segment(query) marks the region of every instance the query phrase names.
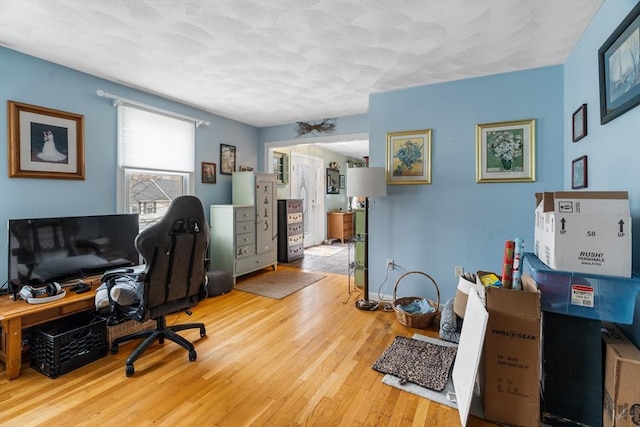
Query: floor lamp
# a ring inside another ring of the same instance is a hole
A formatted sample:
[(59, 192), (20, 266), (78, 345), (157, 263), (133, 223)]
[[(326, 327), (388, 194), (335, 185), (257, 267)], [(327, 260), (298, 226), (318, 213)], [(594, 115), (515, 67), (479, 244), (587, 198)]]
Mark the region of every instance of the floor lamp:
[(380, 167), (364, 167), (360, 168), (348, 168), (346, 176), (346, 189), (347, 196), (356, 197), (364, 197), (365, 201), (364, 214), (364, 263), (363, 267), (364, 273), (363, 277), (364, 281), (363, 285), (364, 299), (356, 301), (356, 307), (361, 310), (373, 311), (377, 309), (379, 303), (369, 300), (369, 293), (368, 246), (369, 241), (368, 232), (369, 198), (371, 197), (386, 196), (386, 173), (384, 168)]

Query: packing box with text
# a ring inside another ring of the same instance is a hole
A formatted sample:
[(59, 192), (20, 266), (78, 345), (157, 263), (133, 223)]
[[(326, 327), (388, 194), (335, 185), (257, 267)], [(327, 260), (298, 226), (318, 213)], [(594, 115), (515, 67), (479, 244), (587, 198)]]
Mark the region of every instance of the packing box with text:
[(483, 406), (485, 418), (505, 424), (523, 426), (538, 426), (540, 421), (540, 349), (541, 327), (540, 295), (533, 280), (527, 275), (522, 277), (524, 290), (515, 290), (492, 287), (485, 288), (486, 307), (489, 314), (484, 343)]
[(554, 192), (536, 193), (535, 227), (534, 238), (534, 252), (538, 258), (550, 267), (557, 270), (624, 277), (631, 277), (631, 220), (629, 206), (628, 191), (598, 191), (594, 192), (574, 191), (572, 192)]

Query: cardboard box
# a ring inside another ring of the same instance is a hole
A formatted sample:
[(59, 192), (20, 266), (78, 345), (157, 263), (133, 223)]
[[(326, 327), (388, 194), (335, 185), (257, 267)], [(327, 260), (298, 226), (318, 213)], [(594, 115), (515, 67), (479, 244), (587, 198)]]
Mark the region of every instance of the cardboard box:
[(524, 291), (490, 287), (485, 289), (486, 307), (489, 315), (484, 344), (483, 400), (484, 416), (490, 420), (511, 425), (526, 426), (538, 426), (540, 422), (540, 350), (541, 326), (540, 295), (531, 276), (523, 275), (522, 280)]
[(462, 275), (459, 279), (454, 300), (453, 312), (460, 318), (464, 318), (469, 294), (472, 288), (480, 288), (483, 287), (473, 282), (466, 280)]
[(640, 351), (624, 334), (615, 324), (604, 322), (602, 335), (605, 346), (605, 369), (603, 415), (603, 425), (608, 426), (632, 427), (640, 425)]
[(589, 192), (575, 191), (573, 192), (554, 192), (536, 193), (536, 199), (534, 243), (534, 252), (540, 260), (553, 269), (593, 274), (631, 278), (631, 220), (629, 207), (628, 192), (621, 191), (613, 192)]

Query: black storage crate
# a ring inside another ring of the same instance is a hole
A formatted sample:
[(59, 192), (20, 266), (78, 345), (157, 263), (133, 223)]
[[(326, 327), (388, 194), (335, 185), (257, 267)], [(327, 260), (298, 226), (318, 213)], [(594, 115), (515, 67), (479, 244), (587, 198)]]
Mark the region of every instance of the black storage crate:
[(51, 378), (55, 378), (105, 356), (107, 351), (106, 334), (106, 320), (88, 313), (80, 313), (59, 320), (42, 325), (33, 328), (30, 346), (30, 358), (32, 367)]

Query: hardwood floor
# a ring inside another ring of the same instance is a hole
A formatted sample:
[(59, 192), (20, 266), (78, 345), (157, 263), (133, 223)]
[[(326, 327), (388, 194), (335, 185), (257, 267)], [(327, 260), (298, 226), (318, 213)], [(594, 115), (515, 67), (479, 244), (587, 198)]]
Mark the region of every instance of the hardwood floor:
[[(460, 426), (459, 416), (456, 410), (382, 384), (382, 375), (370, 367), (397, 335), (410, 336), (415, 332), (437, 336), (437, 325), (431, 330), (415, 330), (397, 323), (394, 312), (363, 312), (354, 308), (355, 294), (348, 298), (346, 275), (326, 273), (325, 278), (279, 301), (234, 290), (228, 294), (207, 299), (194, 308), (191, 318), (185, 314), (170, 316), (168, 324), (202, 320), (207, 326), (207, 336), (201, 339), (197, 330), (182, 332), (183, 336), (195, 342), (198, 359), (189, 363), (186, 350), (170, 342), (152, 346), (135, 364), (135, 376), (126, 378), (124, 368), (125, 359), (137, 343), (122, 345), (118, 354), (108, 356), (52, 380), (24, 364), (21, 376), (10, 382), (0, 373), (0, 424), (11, 426), (113, 426), (117, 425), (264, 426)], [(468, 426), (492, 426), (496, 424), (471, 417)]]

